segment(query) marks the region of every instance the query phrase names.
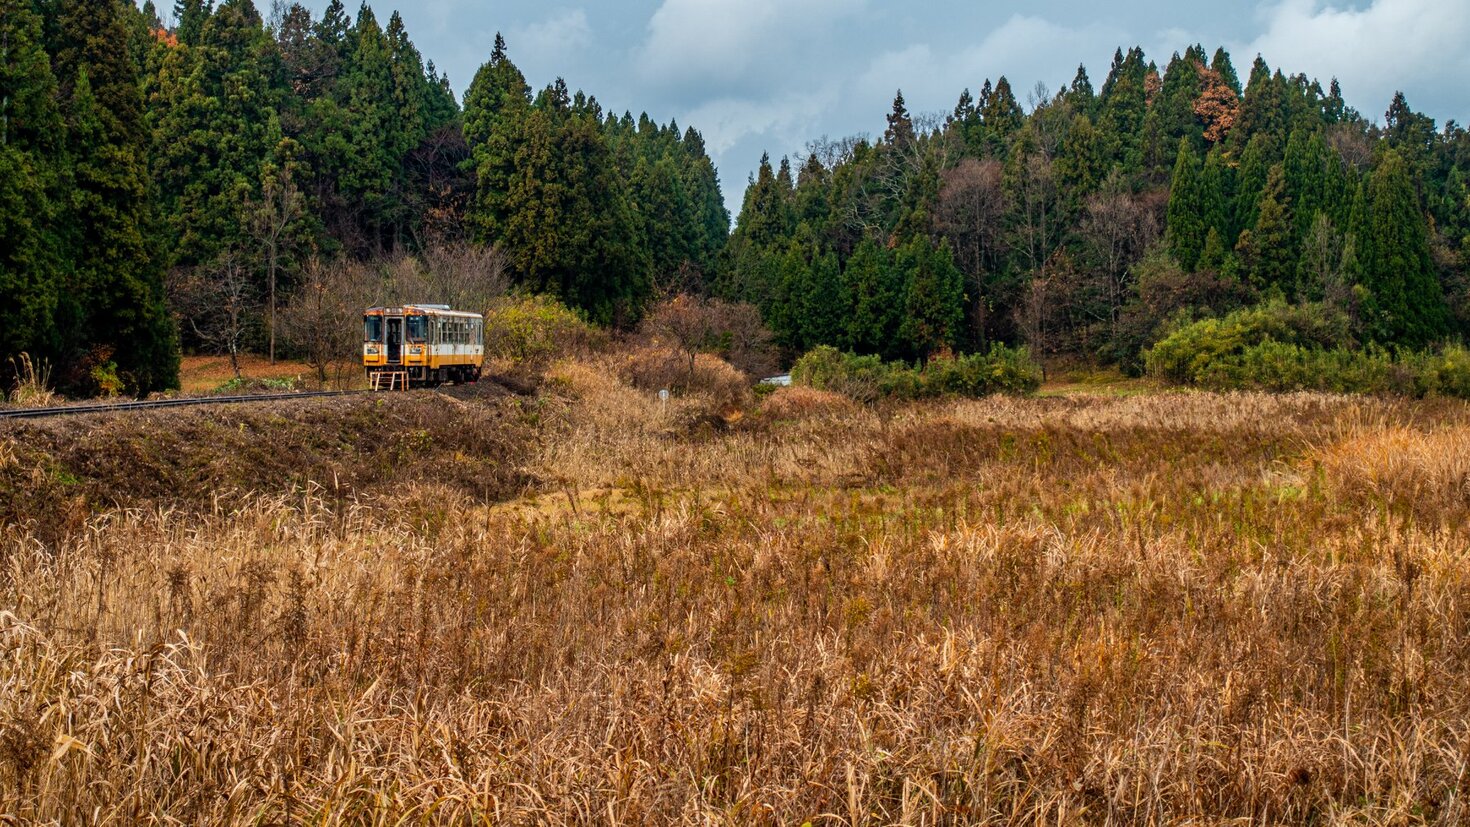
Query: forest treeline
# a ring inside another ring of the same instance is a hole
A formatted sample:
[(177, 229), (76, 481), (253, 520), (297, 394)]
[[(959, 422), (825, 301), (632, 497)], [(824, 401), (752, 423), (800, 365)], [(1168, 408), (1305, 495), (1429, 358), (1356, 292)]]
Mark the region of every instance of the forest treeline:
[(557, 82), (534, 96), (499, 39), (460, 106), (446, 77), (416, 49), (396, 11), (383, 24), (366, 3), (352, 13), (336, 0), (317, 19), (301, 4), (275, 4), (268, 21), (250, 0), (178, 0), (165, 19), (151, 1), (139, 7), (126, 0), (0, 0), (0, 239), (0, 289), (8, 299), (0, 313), (0, 355), (28, 354), (53, 366), (55, 384), (79, 394), (118, 389), (139, 394), (176, 385), (180, 348), (275, 350), (278, 311), (322, 261), (377, 261), (453, 245), (494, 244), (512, 282), (556, 294), (600, 323), (632, 323), (655, 288), (702, 281), (724, 245), (730, 225), (716, 173), (697, 131), (604, 112), (594, 98)]
[(821, 345), (912, 360), (943, 350), (979, 350), (994, 342), (1025, 343), (1038, 354), (1068, 354), (1139, 368), (1143, 349), (1184, 321), (1266, 302), (1315, 305), (1319, 313), (1346, 318), (1344, 346), (1370, 344), (1417, 348), (1470, 332), (1470, 190), (1470, 134), (1452, 121), (1441, 128), (1396, 95), (1379, 126), (1346, 105), (1335, 79), (1326, 89), (1303, 75), (1288, 76), (1257, 58), (1242, 86), (1228, 53), (1195, 45), (1160, 69), (1138, 49), (1119, 50), (1100, 89), (1095, 90), (1084, 67), (1056, 94), (1037, 86), (1024, 109), (1005, 77), (962, 95), (951, 114), (915, 117), (898, 93), (880, 139), (814, 140), (804, 158), (762, 161), (749, 186), (716, 291), (759, 304), (782, 344), (797, 352)]
[[(1192, 46), (1160, 69), (1138, 49), (1120, 50), (1096, 91), (1083, 68), (1055, 94), (1038, 85), (1023, 105), (1004, 77), (962, 96), (947, 116), (911, 115), (899, 93), (881, 137), (814, 141), (801, 158), (760, 162), (732, 234), (716, 171), (697, 130), (604, 111), (594, 97), (558, 82), (533, 91), (498, 36), (460, 104), (447, 78), (415, 48), (397, 12), (384, 25), (366, 3), (352, 12), (334, 0), (318, 19), (302, 5), (275, 4), (267, 20), (250, 0), (178, 0), (168, 13), (122, 0), (0, 0), (0, 291), (0, 357), (26, 353), (53, 367), (52, 382), (71, 393), (146, 392), (176, 385), (180, 349), (272, 351), (307, 347), (276, 319), (340, 319), (354, 308), (325, 308), (324, 295), (395, 296), (434, 262), (461, 262), (532, 291), (550, 293), (597, 323), (631, 328), (657, 298), (688, 292), (755, 304), (789, 356), (821, 345), (908, 361), (1002, 343), (1141, 369), (1146, 348), (1187, 322), (1255, 306), (1301, 306), (1341, 322), (1345, 346), (1426, 347), (1470, 332), (1470, 135), (1452, 120), (1441, 128), (1396, 95), (1379, 125), (1345, 104), (1340, 89), (1254, 63), (1243, 84), (1225, 51)], [(345, 291), (323, 274), (371, 272), (379, 281)]]

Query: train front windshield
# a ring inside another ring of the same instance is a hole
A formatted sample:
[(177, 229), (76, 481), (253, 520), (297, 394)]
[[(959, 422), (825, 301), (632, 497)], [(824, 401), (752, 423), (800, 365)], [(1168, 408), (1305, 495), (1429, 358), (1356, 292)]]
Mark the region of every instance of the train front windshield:
[(426, 339), (427, 331), (427, 319), (423, 316), (410, 316), (406, 318), (406, 335), (409, 341), (422, 342)]
[(383, 317), (379, 316), (367, 316), (365, 319), (365, 339), (369, 342), (382, 342), (383, 338)]

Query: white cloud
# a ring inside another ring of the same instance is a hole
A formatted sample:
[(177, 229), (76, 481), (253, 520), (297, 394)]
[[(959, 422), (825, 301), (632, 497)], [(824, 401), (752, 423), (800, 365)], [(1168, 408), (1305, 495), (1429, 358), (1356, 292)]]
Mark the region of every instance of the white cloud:
[(820, 54), (816, 46), (832, 38), (832, 24), (863, 10), (867, 0), (664, 0), (648, 22), (648, 37), (636, 53), (637, 72), (645, 83), (654, 88), (697, 90), (704, 99), (801, 85), (802, 72), (797, 67), (816, 72)]
[(1464, 118), (1470, 113), (1470, 95), (1463, 81), (1470, 75), (1470, 53), (1464, 49), (1470, 38), (1470, 4), (1460, 0), (1375, 0), (1362, 9), (1341, 8), (1315, 0), (1282, 0), (1277, 5), (1265, 7), (1260, 16), (1265, 30), (1251, 42), (1232, 50), (1242, 76), (1248, 71), (1249, 62), (1259, 52), (1270, 65), (1291, 73), (1304, 72), (1325, 82), (1334, 75), (1340, 80), (1345, 96), (1369, 118), (1380, 118), (1395, 91), (1404, 91), (1413, 107), (1439, 119)]
[(785, 95), (774, 99), (759, 101), (726, 98), (705, 103), (688, 112), (681, 120), (698, 126), (712, 154), (724, 154), (747, 136), (758, 135), (775, 139), (773, 149), (783, 146), (800, 146), (805, 140), (815, 136), (814, 129), (829, 109), (834, 96), (831, 89)]
[(579, 8), (560, 11), (538, 21), (510, 29), (506, 34), (508, 44), (517, 63), (529, 77), (539, 76), (544, 72), (563, 74), (578, 63), (579, 53), (592, 43), (592, 31), (585, 11)]
[[(1014, 15), (974, 45), (945, 53), (923, 43), (878, 55), (858, 79), (855, 91), (869, 109), (879, 105), (879, 113), (886, 112), (895, 89), (902, 89), (911, 111), (949, 110), (964, 87), (977, 92), (984, 81), (1006, 76), (1022, 105), (1037, 82), (1043, 82), (1052, 92), (1071, 80), (1079, 62), (1088, 64), (1092, 73), (1106, 72), (1108, 58), (1119, 43), (1125, 42), (1124, 33), (1106, 26), (1065, 27), (1034, 16)], [(1100, 76), (1094, 78), (1094, 85), (1101, 82)]]

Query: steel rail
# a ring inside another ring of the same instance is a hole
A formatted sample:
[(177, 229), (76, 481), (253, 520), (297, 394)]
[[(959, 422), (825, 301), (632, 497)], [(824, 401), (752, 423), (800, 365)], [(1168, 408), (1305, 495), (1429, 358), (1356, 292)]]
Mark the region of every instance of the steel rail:
[(27, 419), (100, 413), (112, 413), (169, 408), (230, 404), (274, 402), (362, 394), (366, 391), (349, 390), (345, 391), (323, 391), (276, 394), (182, 398), (115, 402), (111, 403), (37, 408), (0, 409), (0, 419)]

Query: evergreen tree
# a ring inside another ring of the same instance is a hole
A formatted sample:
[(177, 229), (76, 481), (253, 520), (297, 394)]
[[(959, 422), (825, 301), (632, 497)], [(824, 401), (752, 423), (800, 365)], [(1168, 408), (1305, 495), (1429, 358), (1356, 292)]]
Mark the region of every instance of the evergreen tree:
[(1228, 253), (1222, 235), (1216, 227), (1211, 226), (1207, 233), (1197, 265), (1197, 269), (1201, 271), (1213, 271), (1218, 272), (1224, 266), (1226, 257)]
[(1180, 138), (1174, 167), (1167, 211), (1167, 235), (1170, 252), (1185, 270), (1194, 270), (1198, 262), (1208, 230), (1199, 161), (1187, 138)]
[(851, 297), (851, 309), (846, 326), (846, 345), (858, 353), (876, 354), (893, 359), (900, 351), (898, 339), (904, 311), (905, 286), (901, 275), (895, 267), (890, 252), (870, 238), (865, 238), (857, 246), (848, 261), (844, 275)]
[(325, 46), (336, 54), (335, 66), (345, 68), (354, 49), (351, 38), (352, 22), (342, 0), (330, 0), (317, 27), (318, 38)]
[(915, 139), (914, 128), (901, 90), (898, 90), (893, 101), (892, 109), (887, 118), (887, 126), (884, 136), (884, 142), (890, 146), (905, 147), (911, 144)]
[(1219, 75), (1224, 82), (1239, 96), (1243, 92), (1238, 76), (1228, 53), (1223, 47), (1218, 47), (1211, 60), (1210, 69)]
[[(84, 366), (87, 352), (97, 361), (111, 360), (130, 391), (144, 393), (178, 385), (178, 353), (175, 329), (165, 308), (161, 263), (148, 242), (153, 213), (144, 158), (147, 145), (135, 66), (129, 61), (122, 5), (112, 0), (64, 0), (58, 20), (59, 47), (53, 64), (62, 75), (62, 96), (72, 173), (68, 247), (73, 253), (73, 276), (68, 289), (80, 305), (80, 314), (65, 333), (77, 367)], [(72, 377), (72, 382), (85, 382), (87, 377)]]
[(8, 373), (11, 358), (24, 351), (36, 360), (56, 360), (60, 344), (57, 323), (58, 305), (62, 300), (63, 263), (52, 228), (57, 222), (59, 134), (62, 126), (55, 101), (55, 84), (48, 59), (42, 48), (41, 21), (27, 0), (0, 0), (0, 42), (4, 57), (0, 61), (0, 240), (0, 294), (6, 298), (0, 306), (0, 376)]
[(505, 203), (512, 188), (524, 184), (525, 170), (518, 166), (517, 156), (528, 150), (539, 164), (549, 163), (546, 144), (532, 149), (523, 145), (534, 138), (549, 142), (549, 136), (530, 122), (532, 113), (530, 91), (523, 76), (508, 57), (503, 38), (497, 33), (491, 58), (478, 71), (465, 97), (463, 132), (471, 153), (471, 163), (476, 180), (475, 202), (466, 218), (481, 241), (492, 241), (504, 232), (510, 213)]
[(808, 279), (799, 303), (803, 319), (803, 338), (807, 348), (820, 344), (840, 345), (844, 342), (847, 317), (851, 303), (851, 296), (834, 251), (814, 256), (807, 271)]
[(1375, 341), (1420, 347), (1431, 343), (1448, 332), (1448, 315), (1442, 290), (1431, 259), (1427, 226), (1414, 187), (1408, 165), (1396, 150), (1387, 150), (1371, 177), (1355, 210), (1358, 280), (1366, 292), (1363, 309), (1368, 335)]
[(1269, 170), (1266, 184), (1258, 201), (1256, 222), (1249, 237), (1249, 242), (1241, 248), (1242, 264), (1248, 283), (1261, 292), (1275, 291), (1288, 298), (1296, 298), (1296, 245), (1293, 223), (1282, 166), (1278, 164)]
[(632, 179), (632, 191), (638, 217), (642, 220), (641, 235), (645, 238), (654, 274), (662, 279), (699, 264), (699, 240), (696, 235), (700, 228), (694, 218), (693, 208), (673, 156), (664, 156), (651, 163), (645, 158), (638, 159)]
[(212, 11), (210, 3), (205, 0), (177, 0), (174, 7), (174, 16), (177, 22), (175, 32), (179, 42), (187, 46), (198, 46), (204, 25)]
[(465, 96), (464, 107), (464, 128), (465, 136), (472, 149), (490, 142), (497, 124), (502, 121), (512, 121), (525, 115), (530, 99), (530, 89), (524, 77), (508, 56), (503, 36), (496, 34), (491, 59), (478, 70)]
[(1348, 118), (1348, 108), (1343, 98), (1338, 80), (1335, 76), (1331, 80), (1328, 93), (1322, 105), (1324, 118), (1329, 123), (1338, 123)]
[(167, 229), (165, 250), (169, 263), (188, 265), (207, 263), (245, 242), (240, 217), (245, 200), (258, 190), (261, 167), (283, 136), (277, 112), (285, 95), (276, 46), (264, 31), (258, 14), (249, 0), (226, 0), (205, 22), (195, 45), (171, 49), (160, 63), (158, 88), (149, 117), (152, 127), (152, 168)]
[(394, 246), (394, 224), (390, 198), (398, 162), (394, 149), (393, 127), (395, 119), (393, 70), (390, 44), (371, 9), (364, 4), (360, 9), (352, 34), (354, 46), (349, 69), (340, 81), (343, 104), (350, 126), (346, 138), (347, 158), (339, 183), (344, 198), (362, 209), (357, 224), (357, 237), (349, 240), (361, 254), (378, 254)]
[(1066, 99), (1077, 113), (1090, 116), (1094, 111), (1096, 103), (1096, 94), (1084, 65), (1079, 64), (1073, 80), (1067, 88), (1066, 93)]
[(1330, 150), (1320, 129), (1295, 129), (1288, 142), (1283, 162), (1287, 193), (1291, 200), (1295, 217), (1295, 236), (1298, 241), (1305, 238), (1320, 213), (1336, 224), (1347, 221), (1350, 204), (1348, 175), (1338, 154)]
[(1250, 140), (1241, 156), (1236, 178), (1235, 205), (1235, 223), (1233, 229), (1238, 233), (1255, 225), (1260, 198), (1266, 184), (1269, 171), (1275, 160), (1276, 149), (1272, 137), (1259, 133)]
[(765, 248), (793, 232), (786, 209), (787, 194), (772, 168), (768, 155), (763, 155), (754, 178), (748, 186), (736, 231), (744, 241)]
[(1005, 157), (1007, 147), (1012, 137), (1023, 126), (1024, 114), (1016, 99), (1008, 79), (1002, 74), (989, 94), (982, 94), (979, 109), (987, 153), (994, 157)]
[(1283, 141), (1289, 130), (1289, 119), (1287, 115), (1285, 80), (1278, 72), (1273, 76), (1265, 61), (1258, 55), (1253, 64), (1251, 73), (1243, 96), (1239, 117), (1231, 134), (1233, 143), (1237, 148), (1246, 146), (1249, 141), (1258, 135), (1268, 136), (1275, 141)]
[(1394, 96), (1385, 114), (1384, 136), (1389, 146), (1396, 150), (1406, 164), (1417, 190), (1422, 194), (1425, 189), (1425, 175), (1438, 138), (1434, 120), (1411, 109), (1403, 93), (1399, 90)]
[(786, 244), (784, 254), (780, 257), (779, 274), (774, 299), (766, 315), (776, 340), (788, 349), (795, 351), (805, 351), (811, 344), (806, 337), (805, 302), (811, 283), (810, 239), (793, 238)]
[(716, 256), (724, 248), (730, 232), (730, 216), (722, 194), (717, 171), (707, 153), (703, 139), (699, 132), (691, 127), (685, 131), (681, 146), (685, 158), (678, 165), (685, 178), (685, 189), (691, 202), (700, 267), (708, 271), (713, 268)]
[(980, 118), (977, 106), (968, 86), (962, 92), (947, 122), (947, 126), (951, 134), (956, 136), (967, 154), (978, 156), (983, 152), (983, 137), (980, 132)]
[(905, 276), (906, 287), (903, 318), (900, 324), (899, 335), (911, 356), (926, 357), (940, 350), (958, 346), (964, 318), (964, 279), (953, 260), (947, 244), (935, 247), (925, 238), (916, 238), (899, 249), (896, 266)]
[(1203, 146), (1203, 129), (1195, 113), (1195, 104), (1202, 91), (1201, 71), (1204, 67), (1203, 49), (1199, 46), (1191, 46), (1182, 57), (1177, 52), (1171, 60), (1162, 79), (1162, 85), (1156, 101), (1149, 109), (1145, 122), (1144, 160), (1147, 168), (1162, 176), (1176, 158), (1171, 154), (1182, 140), (1188, 141), (1192, 148)]
[(1226, 239), (1234, 240), (1234, 171), (1225, 159), (1223, 150), (1217, 143), (1206, 157), (1200, 180), (1201, 216), (1205, 228), (1216, 230), (1222, 242)]
[(1103, 140), (1088, 117), (1079, 115), (1074, 118), (1056, 162), (1057, 176), (1068, 196), (1071, 210), (1075, 212), (1080, 206), (1083, 199), (1095, 191), (1106, 177), (1110, 166)]
[(1146, 76), (1148, 71), (1141, 48), (1132, 48), (1125, 56), (1120, 49), (1115, 55), (1112, 67), (1100, 94), (1099, 104), (1100, 108), (1099, 125), (1111, 150), (1111, 156), (1127, 170), (1137, 170), (1141, 164), (1139, 147), (1147, 106)]
[(814, 153), (809, 155), (798, 174), (796, 191), (794, 195), (793, 210), (795, 220), (816, 228), (822, 227), (828, 219), (830, 207), (828, 198), (827, 171)]

